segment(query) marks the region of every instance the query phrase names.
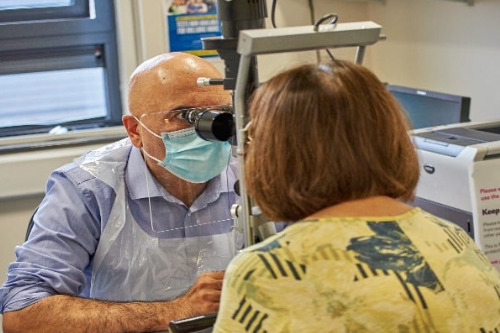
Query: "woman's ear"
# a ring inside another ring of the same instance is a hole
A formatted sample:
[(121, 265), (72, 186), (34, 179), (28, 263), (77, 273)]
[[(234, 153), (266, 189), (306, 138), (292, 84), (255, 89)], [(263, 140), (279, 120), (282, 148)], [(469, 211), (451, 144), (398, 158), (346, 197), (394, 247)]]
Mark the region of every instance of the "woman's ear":
[(122, 118), (122, 122), (133, 145), (138, 148), (142, 147), (142, 139), (140, 134), (139, 123), (132, 115), (123, 115)]

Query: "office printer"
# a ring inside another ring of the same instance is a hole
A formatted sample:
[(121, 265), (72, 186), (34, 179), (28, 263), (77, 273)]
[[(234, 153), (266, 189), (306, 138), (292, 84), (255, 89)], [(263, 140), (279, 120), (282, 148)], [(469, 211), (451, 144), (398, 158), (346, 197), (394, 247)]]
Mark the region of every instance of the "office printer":
[(500, 120), (488, 122), (464, 123), (426, 128), (412, 131), (412, 138), (418, 153), (421, 173), (416, 192), (416, 198), (413, 204), (437, 216), (457, 224), (468, 232), (495, 267), (500, 271)]

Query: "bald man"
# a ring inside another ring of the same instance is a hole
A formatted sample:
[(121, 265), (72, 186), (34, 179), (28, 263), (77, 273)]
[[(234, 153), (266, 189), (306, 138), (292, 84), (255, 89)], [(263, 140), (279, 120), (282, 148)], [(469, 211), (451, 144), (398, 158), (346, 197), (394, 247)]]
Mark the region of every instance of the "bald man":
[(166, 330), (171, 320), (218, 310), (224, 268), (243, 242), (233, 228), (229, 209), (236, 199), (233, 188), (237, 173), (230, 165), (230, 145), (226, 142), (213, 142), (200, 139), (192, 126), (180, 116), (186, 108), (229, 105), (231, 101), (229, 93), (219, 86), (199, 87), (196, 83), (198, 77), (220, 78), (221, 74), (210, 63), (192, 55), (180, 53), (170, 53), (157, 56), (141, 64), (130, 77), (128, 96), (130, 114), (122, 116), (128, 138), (86, 154), (75, 161), (54, 171), (48, 180), (45, 197), (34, 218), (35, 224), (27, 242), (16, 248), (17, 261), (10, 265), (7, 280), (0, 290), (0, 310), (3, 314), (3, 332), (146, 332)]

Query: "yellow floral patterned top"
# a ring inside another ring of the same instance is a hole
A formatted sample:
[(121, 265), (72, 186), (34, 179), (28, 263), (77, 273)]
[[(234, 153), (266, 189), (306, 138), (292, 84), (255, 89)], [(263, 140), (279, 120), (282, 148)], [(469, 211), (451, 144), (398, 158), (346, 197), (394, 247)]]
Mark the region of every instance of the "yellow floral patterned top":
[(285, 332), (448, 332), (458, 333), (471, 332), (485, 333), (500, 332), (500, 274), (488, 261), (465, 231), (454, 225), (416, 208), (400, 216), (384, 218), (335, 218), (301, 221), (290, 226), (280, 233), (246, 249), (233, 260), (226, 271), (220, 309), (214, 331), (231, 333), (242, 332), (268, 333)]

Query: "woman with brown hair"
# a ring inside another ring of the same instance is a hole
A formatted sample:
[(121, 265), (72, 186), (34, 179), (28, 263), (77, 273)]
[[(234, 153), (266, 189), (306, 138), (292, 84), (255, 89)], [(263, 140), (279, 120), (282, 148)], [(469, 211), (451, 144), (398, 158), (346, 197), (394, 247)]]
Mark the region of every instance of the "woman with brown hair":
[(489, 332), (500, 328), (500, 275), (464, 231), (457, 226), (404, 203), (412, 197), (419, 177), (418, 160), (408, 132), (407, 120), (397, 103), (376, 76), (366, 68), (347, 61), (333, 61), (322, 65), (302, 65), (279, 74), (257, 89), (250, 103), (249, 143), (246, 148), (245, 177), (248, 193), (253, 197), (265, 216), (271, 220), (295, 222), (280, 233), (246, 249), (232, 261), (226, 272), (215, 332)]

